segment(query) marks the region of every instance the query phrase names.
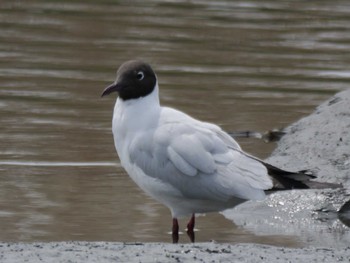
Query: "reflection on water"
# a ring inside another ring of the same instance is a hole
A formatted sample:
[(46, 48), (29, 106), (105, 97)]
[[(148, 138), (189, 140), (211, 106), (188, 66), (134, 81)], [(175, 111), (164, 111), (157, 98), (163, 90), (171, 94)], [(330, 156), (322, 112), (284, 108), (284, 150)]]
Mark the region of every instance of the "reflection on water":
[[(128, 178), (120, 166), (114, 149), (111, 131), (111, 120), (114, 98), (100, 100), (100, 94), (104, 87), (114, 80), (116, 68), (125, 60), (141, 58), (151, 63), (157, 71), (160, 83), (162, 103), (179, 108), (200, 119), (217, 123), (227, 131), (244, 130), (262, 131), (285, 126), (313, 110), (315, 106), (337, 91), (348, 87), (350, 78), (349, 59), (350, 38), (345, 34), (350, 26), (350, 8), (346, 1), (162, 1), (139, 1), (130, 6), (129, 1), (45, 1), (41, 0), (5, 1), (0, 2), (0, 142), (0, 209), (1, 241), (102, 240), (131, 241), (168, 241), (171, 218), (167, 209), (144, 196)], [(258, 242), (293, 246), (298, 244), (297, 237), (279, 236), (257, 237), (227, 221), (218, 213), (198, 219), (198, 241)], [(267, 157), (275, 145), (244, 138), (241, 142), (244, 149), (261, 157)]]

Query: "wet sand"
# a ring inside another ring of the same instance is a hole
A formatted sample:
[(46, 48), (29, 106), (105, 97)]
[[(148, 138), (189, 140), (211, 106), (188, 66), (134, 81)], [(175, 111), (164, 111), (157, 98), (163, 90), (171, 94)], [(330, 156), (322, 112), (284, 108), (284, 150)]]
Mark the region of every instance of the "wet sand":
[(163, 262), (255, 262), (349, 262), (350, 248), (339, 249), (333, 248), (309, 248), (299, 249), (285, 248), (253, 244), (240, 244), (236, 245), (211, 243), (185, 244), (145, 243), (136, 244), (93, 242), (59, 242), (61, 243), (1, 244), (1, 249), (0, 262), (95, 262), (99, 263), (104, 262)]

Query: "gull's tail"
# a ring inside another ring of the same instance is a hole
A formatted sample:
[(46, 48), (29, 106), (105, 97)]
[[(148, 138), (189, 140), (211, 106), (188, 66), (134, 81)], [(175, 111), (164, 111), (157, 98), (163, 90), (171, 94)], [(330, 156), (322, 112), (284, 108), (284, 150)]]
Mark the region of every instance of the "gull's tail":
[(274, 186), (270, 191), (286, 190), (295, 189), (316, 189), (335, 188), (339, 188), (343, 186), (341, 184), (323, 183), (310, 180), (317, 178), (311, 171), (305, 170), (294, 172), (286, 171), (261, 161), (263, 165), (264, 164), (268, 171), (268, 174), (273, 178)]

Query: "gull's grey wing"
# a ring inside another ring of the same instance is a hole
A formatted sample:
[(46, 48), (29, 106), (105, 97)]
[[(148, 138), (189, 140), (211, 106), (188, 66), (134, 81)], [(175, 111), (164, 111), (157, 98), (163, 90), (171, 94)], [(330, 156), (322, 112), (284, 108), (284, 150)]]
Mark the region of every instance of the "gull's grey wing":
[[(154, 131), (144, 132), (139, 137), (135, 137), (129, 148), (130, 157), (130, 161), (147, 175), (155, 178), (170, 184), (180, 191), (182, 195), (193, 198), (227, 200), (233, 197), (238, 197), (244, 199), (260, 199), (264, 197), (264, 190), (272, 187), (272, 182), (264, 165), (242, 153), (237, 143), (230, 141), (225, 135), (220, 132), (214, 132), (212, 127), (209, 129), (206, 125), (198, 126), (186, 123), (174, 123), (163, 124)], [(152, 140), (146, 140), (146, 138), (152, 138)]]

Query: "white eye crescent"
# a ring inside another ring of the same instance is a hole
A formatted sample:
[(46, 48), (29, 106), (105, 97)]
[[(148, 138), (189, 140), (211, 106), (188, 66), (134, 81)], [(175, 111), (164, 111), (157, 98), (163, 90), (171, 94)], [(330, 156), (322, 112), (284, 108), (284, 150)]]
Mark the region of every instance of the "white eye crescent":
[(139, 81), (140, 79), (140, 81), (144, 79), (144, 73), (141, 71), (140, 70), (137, 74), (137, 76), (136, 76)]

